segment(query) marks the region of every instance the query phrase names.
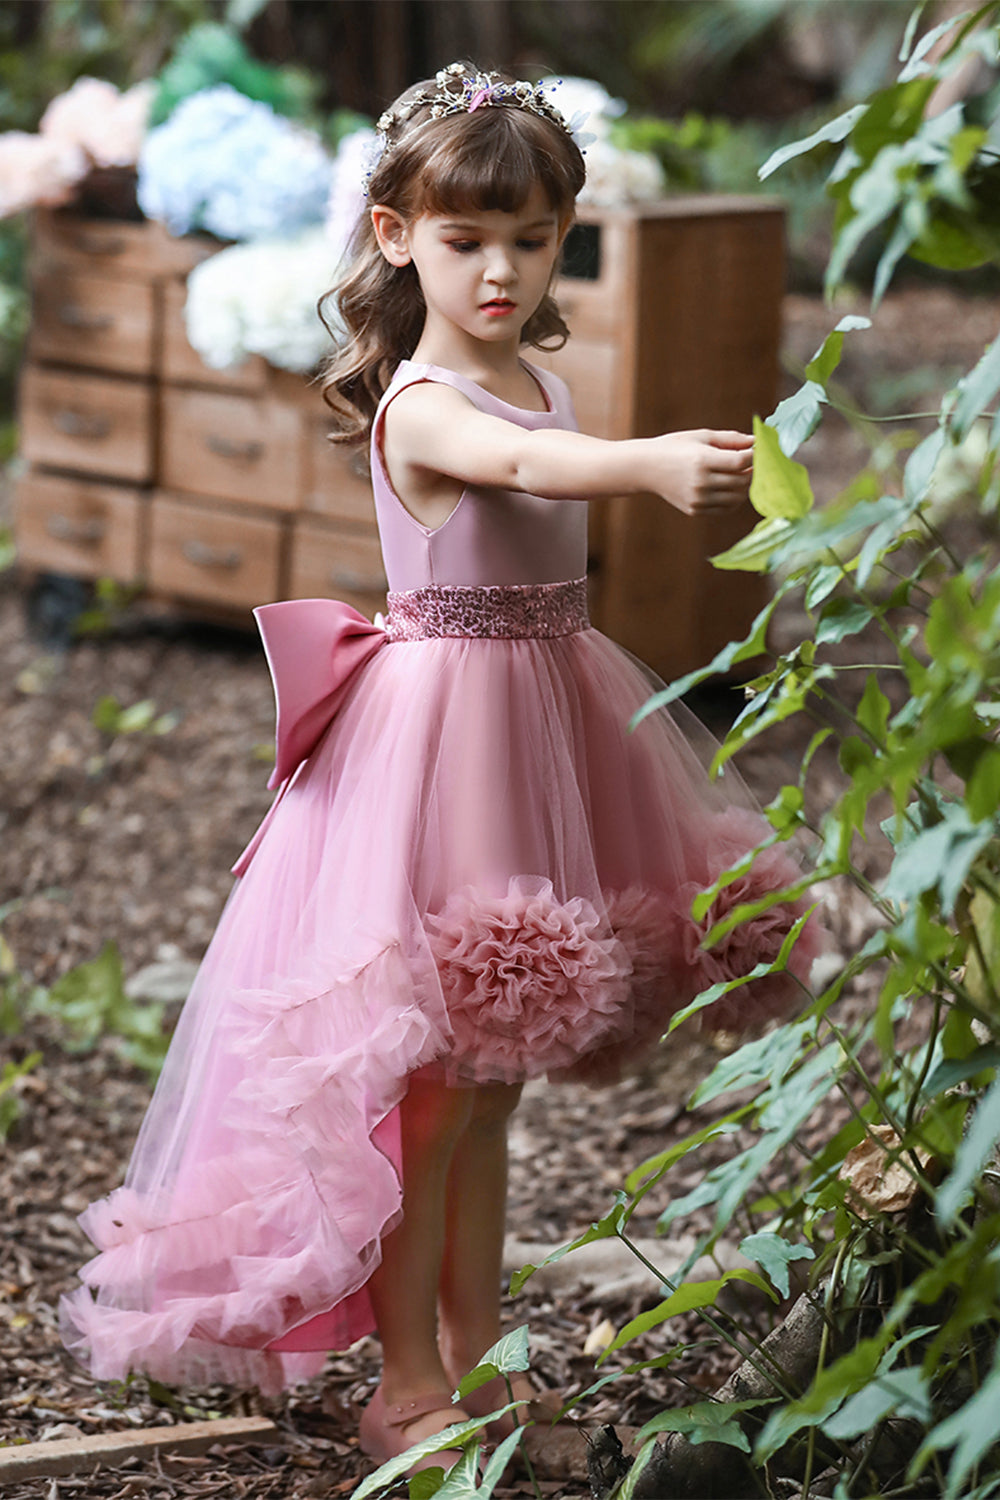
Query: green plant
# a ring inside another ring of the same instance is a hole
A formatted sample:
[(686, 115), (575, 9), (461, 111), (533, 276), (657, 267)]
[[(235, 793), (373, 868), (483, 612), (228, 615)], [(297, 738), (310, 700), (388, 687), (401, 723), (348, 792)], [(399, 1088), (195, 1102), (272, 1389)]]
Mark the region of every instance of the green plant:
[(159, 736), (170, 733), (178, 724), (180, 717), (176, 711), (157, 714), (155, 701), (151, 699), (140, 700), (130, 706), (122, 706), (114, 695), (103, 695), (92, 710), (91, 720), (95, 727), (111, 737), (137, 733), (148, 733)]
[(17, 1064), (11, 1062), (5, 1063), (0, 1074), (0, 1141), (5, 1141), (11, 1128), (20, 1116), (23, 1108), (19, 1094), (18, 1083), (34, 1069), (41, 1060), (42, 1054), (35, 1050)]
[(34, 995), (30, 1010), (51, 1017), (59, 1024), (64, 1036), (64, 1046), (70, 1051), (91, 1051), (103, 1035), (111, 1035), (116, 1039), (118, 1050), (127, 1062), (145, 1071), (153, 1081), (158, 1075), (168, 1046), (169, 1036), (164, 1024), (165, 1007), (158, 1002), (135, 1002), (126, 994), (120, 952), (111, 941), (105, 943), (96, 959), (75, 966), (46, 990)]
[[(793, 454), (839, 401), (833, 382), (846, 337), (863, 337), (867, 318), (843, 318), (807, 365), (803, 387), (757, 428), (752, 500), (761, 518), (749, 536), (715, 560), (719, 567), (771, 571), (776, 589), (746, 637), (650, 701), (648, 713), (717, 672), (766, 660), (716, 758), (720, 768), (748, 742), (793, 719), (804, 726), (801, 772), (767, 807), (772, 841), (811, 840), (817, 898), (847, 887), (868, 905), (867, 937), (833, 967), (798, 1019), (722, 1058), (693, 1099), (721, 1111), (711, 1124), (638, 1166), (609, 1212), (572, 1246), (613, 1235), (637, 1252), (628, 1228), (637, 1208), (738, 1126), (754, 1128), (750, 1144), (721, 1158), (660, 1214), (660, 1229), (710, 1217), (688, 1267), (740, 1219), (752, 1230), (740, 1244), (749, 1268), (703, 1284), (661, 1276), (663, 1300), (621, 1328), (608, 1353), (693, 1308), (743, 1357), (741, 1370), (713, 1400), (662, 1414), (639, 1433), (639, 1457), (614, 1491), (621, 1499), (676, 1493), (776, 1494), (778, 1481), (800, 1495), (935, 1497), (982, 1499), (1000, 1491), (995, 1413), (1000, 1391), (1000, 775), (1000, 579), (994, 520), (1000, 494), (1000, 336), (945, 396), (929, 430), (902, 429), (886, 440), (878, 423), (849, 412), (874, 437), (870, 463), (830, 506), (815, 508), (808, 472)], [(996, 188), (1000, 151), (1000, 4), (989, 3), (917, 37), (919, 12), (906, 31), (898, 80), (766, 164), (764, 174), (816, 147), (838, 146), (828, 179), (837, 207), (827, 286), (833, 296), (869, 232), (881, 231), (873, 307), (907, 253), (948, 270), (1000, 262)], [(809, 1288), (784, 1323), (763, 1341), (717, 1306), (726, 1280), (749, 1273), (786, 1298), (793, 1260), (809, 1267)], [(978, 459), (965, 480), (987, 545), (961, 551), (949, 538), (940, 495), (949, 463), (976, 433)], [(987, 60), (994, 78), (981, 93), (929, 116), (933, 91), (971, 56)], [(767, 647), (774, 614), (793, 600), (810, 624), (806, 636), (778, 655)], [(832, 1094), (848, 1106), (847, 1123), (818, 1145), (808, 1127)], [(775, 898), (734, 911), (707, 936), (708, 944)], [(700, 915), (737, 872), (729, 871), (694, 904)], [(673, 1020), (677, 1027), (720, 995), (714, 987)], [(840, 791), (829, 798), (830, 764), (839, 765)], [(760, 1182), (780, 1162), (779, 1187)]]

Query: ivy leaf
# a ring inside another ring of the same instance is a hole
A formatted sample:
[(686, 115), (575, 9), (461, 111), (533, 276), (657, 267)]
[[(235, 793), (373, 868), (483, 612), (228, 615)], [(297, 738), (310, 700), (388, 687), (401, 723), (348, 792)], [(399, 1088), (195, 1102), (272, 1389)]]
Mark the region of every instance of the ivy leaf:
[(823, 386), (813, 379), (807, 379), (797, 392), (781, 401), (767, 420), (767, 424), (778, 432), (781, 448), (786, 456), (792, 456), (799, 446), (811, 436), (819, 423), (822, 406), (827, 399)]
[(687, 1282), (655, 1307), (639, 1314), (627, 1323), (600, 1357), (600, 1362), (635, 1338), (675, 1316), (691, 1311), (714, 1305), (723, 1287), (735, 1280), (747, 1282), (757, 1287), (773, 1300), (777, 1300), (772, 1289), (757, 1272), (738, 1267), (725, 1273), (722, 1277), (702, 1282)]
[(755, 416), (754, 421), (754, 467), (750, 490), (750, 500), (756, 510), (764, 517), (797, 520), (809, 513), (814, 503), (807, 469), (783, 453), (777, 432)]
[(822, 610), (815, 634), (816, 644), (836, 643), (863, 629), (875, 615), (873, 607), (861, 601), (853, 601), (838, 596), (826, 604)]
[(887, 1328), (878, 1335), (861, 1341), (850, 1352), (819, 1372), (804, 1395), (782, 1407), (769, 1418), (755, 1446), (754, 1459), (759, 1464), (765, 1463), (797, 1432), (804, 1428), (820, 1426), (832, 1417), (845, 1400), (867, 1386), (874, 1376), (890, 1333)]
[(784, 540), (791, 529), (791, 523), (782, 517), (772, 517), (759, 521), (749, 533), (723, 552), (712, 556), (710, 560), (713, 566), (721, 570), (736, 570), (762, 573), (766, 570), (777, 545)]
[(760, 1232), (744, 1237), (739, 1246), (741, 1254), (758, 1263), (782, 1297), (789, 1297), (790, 1283), (789, 1267), (795, 1260), (813, 1260), (816, 1253), (806, 1244), (792, 1244), (776, 1233), (770, 1232)]
[(953, 804), (945, 808), (941, 821), (909, 837), (899, 847), (883, 890), (890, 898), (904, 902), (915, 903), (928, 891), (938, 891), (944, 916), (951, 916), (974, 859), (990, 840), (993, 834), (992, 821), (973, 821), (964, 806)]
[(805, 373), (808, 379), (824, 387), (839, 364), (842, 354), (845, 332), (867, 329), (871, 327), (871, 319), (857, 315), (845, 315), (827, 337), (806, 368)]
[(475, 1368), (467, 1373), (458, 1385), (457, 1394), (460, 1400), (495, 1378), (528, 1370), (530, 1363), (527, 1325), (522, 1325), (504, 1336), (482, 1356)]

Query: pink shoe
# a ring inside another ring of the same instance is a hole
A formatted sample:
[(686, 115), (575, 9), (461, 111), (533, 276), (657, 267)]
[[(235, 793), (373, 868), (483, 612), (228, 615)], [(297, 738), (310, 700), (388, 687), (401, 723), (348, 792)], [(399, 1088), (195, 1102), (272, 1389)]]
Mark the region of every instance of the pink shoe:
[[(434, 1412), (454, 1411), (453, 1422), (466, 1419), (466, 1408), (454, 1408), (450, 1393), (438, 1392), (394, 1405), (387, 1405), (380, 1385), (373, 1394), (360, 1419), (359, 1438), (361, 1448), (369, 1456), (384, 1462), (403, 1453), (417, 1441), (406, 1437), (406, 1429), (421, 1417)], [(461, 1459), (463, 1453), (456, 1449), (447, 1449), (426, 1456), (415, 1463), (408, 1474), (433, 1467), (440, 1467), (447, 1471)]]

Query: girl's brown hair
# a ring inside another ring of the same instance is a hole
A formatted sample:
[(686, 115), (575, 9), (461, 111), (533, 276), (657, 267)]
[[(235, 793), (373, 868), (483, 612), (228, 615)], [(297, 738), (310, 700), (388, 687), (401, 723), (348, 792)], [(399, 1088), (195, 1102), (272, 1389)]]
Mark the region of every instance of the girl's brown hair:
[[(535, 186), (540, 186), (562, 225), (569, 221), (586, 173), (581, 153), (566, 130), (528, 109), (496, 104), (432, 119), (428, 105), (422, 105), (403, 122), (390, 124), (387, 148), (370, 178), (368, 202), (389, 206), (408, 222), (423, 213), (518, 212)], [(335, 336), (338, 322), (346, 327), (349, 339), (328, 362), (322, 382), (323, 395), (337, 419), (334, 442), (359, 443), (368, 439), (376, 408), (397, 364), (411, 355), (423, 329), (426, 308), (414, 266), (392, 267), (380, 253), (368, 212), (361, 216), (351, 241), (349, 268), (338, 284), (320, 301), (320, 313)], [(522, 343), (552, 350), (563, 346), (569, 333), (551, 294), (547, 294), (521, 332)], [(424, 82), (403, 93), (392, 110), (429, 85)]]

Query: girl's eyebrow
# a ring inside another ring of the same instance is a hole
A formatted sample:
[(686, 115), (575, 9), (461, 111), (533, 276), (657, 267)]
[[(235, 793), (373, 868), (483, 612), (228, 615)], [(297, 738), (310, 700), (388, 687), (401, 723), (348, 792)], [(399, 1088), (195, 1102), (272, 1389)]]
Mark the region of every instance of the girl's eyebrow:
[[(482, 232), (482, 224), (472, 221), (450, 221), (441, 225), (442, 231), (465, 231)], [(554, 214), (538, 219), (528, 224), (519, 225), (520, 232), (526, 232), (543, 228), (550, 228), (555, 226), (557, 222), (557, 216)]]

